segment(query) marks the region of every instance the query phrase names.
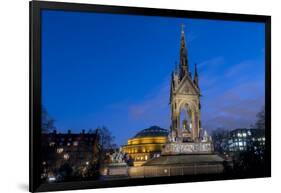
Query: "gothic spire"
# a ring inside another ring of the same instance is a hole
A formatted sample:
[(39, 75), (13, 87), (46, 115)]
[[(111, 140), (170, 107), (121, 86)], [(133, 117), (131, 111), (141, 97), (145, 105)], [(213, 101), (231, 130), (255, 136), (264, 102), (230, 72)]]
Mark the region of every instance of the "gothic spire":
[(181, 29), (181, 33), (180, 50), (180, 78), (183, 78), (184, 76), (189, 74), (188, 60), (187, 53), (186, 43), (185, 39), (184, 28), (184, 24), (182, 24)]
[(176, 60), (175, 64), (175, 68), (174, 71), (177, 75), (179, 72), (179, 66)]

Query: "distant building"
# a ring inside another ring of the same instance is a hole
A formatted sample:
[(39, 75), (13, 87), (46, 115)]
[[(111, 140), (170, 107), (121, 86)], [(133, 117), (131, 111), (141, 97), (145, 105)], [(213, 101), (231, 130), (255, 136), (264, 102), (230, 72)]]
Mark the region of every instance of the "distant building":
[(99, 138), (97, 133), (85, 133), (84, 129), (81, 133), (73, 133), (72, 134), (70, 130), (66, 133), (58, 133), (55, 131), (51, 133), (42, 134), (42, 160), (43, 170), (41, 178), (50, 181), (59, 181), (59, 178), (63, 178), (67, 172), (63, 171), (66, 167), (69, 172), (65, 177), (69, 178), (70, 176), (74, 178), (74, 176), (79, 177), (89, 177), (88, 169), (94, 165), (98, 165), (99, 159)]
[(260, 129), (250, 129), (242, 128), (240, 129), (236, 129), (230, 132), (229, 135), (228, 144), (228, 148), (230, 152), (231, 152), (252, 151), (257, 154), (264, 150), (265, 146), (265, 135), (264, 130)]
[(127, 145), (122, 146), (122, 151), (130, 156), (130, 157), (133, 161), (133, 165), (135, 166), (139, 166), (143, 165), (146, 161), (154, 157), (159, 157), (161, 153), (162, 149), (164, 145), (167, 141), (167, 137), (169, 133), (168, 130), (161, 128), (157, 126), (153, 126), (151, 127), (143, 130), (136, 134), (133, 138), (129, 139)]

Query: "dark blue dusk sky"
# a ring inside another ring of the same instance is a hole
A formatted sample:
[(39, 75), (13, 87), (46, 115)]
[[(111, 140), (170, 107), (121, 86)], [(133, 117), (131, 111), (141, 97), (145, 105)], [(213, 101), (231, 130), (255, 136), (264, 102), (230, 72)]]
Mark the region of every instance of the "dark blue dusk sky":
[(194, 73), (194, 63), (198, 63), (199, 81), (202, 93), (201, 102), (202, 127), (210, 131), (219, 127), (230, 129), (241, 127), (247, 127), (255, 121), (255, 115), (262, 107), (264, 103), (264, 67), (265, 59), (264, 24), (260, 23), (177, 18), (138, 16), (127, 15), (55, 11), (43, 10), (42, 15), (42, 102), (49, 113), (56, 121), (57, 128), (62, 132), (71, 129), (76, 132), (104, 125), (111, 130), (119, 145), (125, 144), (127, 139), (135, 135), (138, 131), (153, 125), (157, 125), (168, 129), (170, 124), (169, 91), (169, 85), (171, 73), (179, 59), (180, 27), (182, 23), (186, 26), (185, 33), (187, 42), (190, 71)]

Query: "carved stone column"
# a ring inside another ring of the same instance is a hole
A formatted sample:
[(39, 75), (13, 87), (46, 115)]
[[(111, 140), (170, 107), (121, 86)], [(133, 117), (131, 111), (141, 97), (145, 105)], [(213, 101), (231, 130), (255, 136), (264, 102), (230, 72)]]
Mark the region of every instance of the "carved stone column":
[(180, 126), (180, 113), (177, 113), (177, 130), (178, 136), (176, 136), (180, 138), (181, 136), (181, 132), (182, 134)]
[(199, 132), (200, 128), (199, 127), (199, 122), (200, 118), (199, 117), (199, 113), (198, 111), (194, 111), (193, 114), (193, 130), (194, 128), (193, 136), (193, 140), (195, 140), (199, 138)]

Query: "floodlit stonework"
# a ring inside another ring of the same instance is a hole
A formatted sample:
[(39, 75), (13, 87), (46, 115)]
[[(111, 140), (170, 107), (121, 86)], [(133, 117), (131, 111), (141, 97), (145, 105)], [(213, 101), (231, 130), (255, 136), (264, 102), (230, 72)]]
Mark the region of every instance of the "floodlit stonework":
[(209, 154), (213, 152), (213, 146), (211, 142), (193, 142), (183, 143), (180, 142), (176, 143), (170, 143), (166, 145), (162, 151), (162, 155), (175, 155), (184, 153), (185, 154)]
[[(188, 58), (186, 45), (185, 36), (183, 28), (181, 34), (180, 51), (180, 59), (179, 68), (177, 67), (172, 73), (170, 89), (170, 96), (171, 118), (171, 133), (168, 139), (172, 142), (177, 142), (198, 141), (200, 132), (201, 121), (200, 120), (200, 91), (199, 86), (197, 69), (195, 64), (194, 76), (193, 80), (189, 69)], [(181, 124), (181, 112), (184, 112), (186, 116), (190, 118), (189, 123), (187, 119), (183, 119)]]

